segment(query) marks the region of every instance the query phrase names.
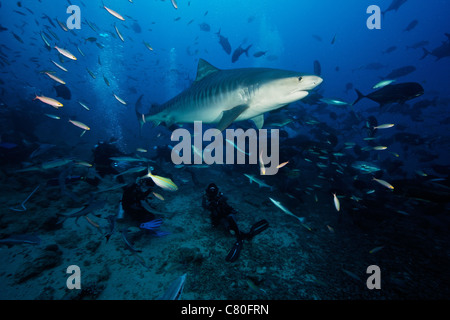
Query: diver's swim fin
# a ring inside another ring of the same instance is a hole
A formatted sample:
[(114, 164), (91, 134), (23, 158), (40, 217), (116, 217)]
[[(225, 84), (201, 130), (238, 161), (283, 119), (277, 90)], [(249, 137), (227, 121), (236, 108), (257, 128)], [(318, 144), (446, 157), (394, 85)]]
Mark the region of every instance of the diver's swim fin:
[(237, 260), (239, 258), (240, 254), (243, 244), (243, 240), (250, 240), (256, 235), (267, 229), (269, 227), (269, 223), (264, 218), (256, 223), (252, 226), (249, 233), (243, 233), (239, 232), (238, 238), (226, 257), (226, 261), (229, 262), (233, 262)]
[(247, 239), (249, 240), (253, 238), (256, 235), (267, 229), (269, 227), (269, 223), (264, 218), (256, 223), (251, 227), (250, 231), (247, 235)]
[(228, 262), (233, 262), (237, 260), (239, 258), (241, 249), (242, 249), (243, 244), (242, 240), (237, 240), (230, 251), (229, 252), (225, 260)]

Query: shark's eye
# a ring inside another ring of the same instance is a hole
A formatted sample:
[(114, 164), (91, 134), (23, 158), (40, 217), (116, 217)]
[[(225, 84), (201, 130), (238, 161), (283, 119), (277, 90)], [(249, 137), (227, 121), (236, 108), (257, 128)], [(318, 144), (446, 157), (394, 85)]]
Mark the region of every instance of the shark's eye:
[(301, 82), (302, 81), (302, 77), (301, 76), (298, 78), (299, 82)]

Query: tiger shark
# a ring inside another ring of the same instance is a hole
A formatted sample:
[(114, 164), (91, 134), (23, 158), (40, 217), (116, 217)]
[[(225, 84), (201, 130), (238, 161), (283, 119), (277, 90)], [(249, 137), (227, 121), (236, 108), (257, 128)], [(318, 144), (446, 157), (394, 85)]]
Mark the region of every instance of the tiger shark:
[(261, 129), (264, 123), (264, 113), (277, 109), (306, 97), (310, 91), (323, 82), (323, 78), (313, 75), (304, 75), (299, 72), (265, 68), (247, 68), (223, 70), (217, 68), (200, 58), (198, 66), (196, 79), (190, 87), (162, 105), (151, 110), (149, 114), (141, 114), (138, 110), (138, 104), (136, 104), (136, 114), (141, 125), (147, 122), (151, 122), (155, 125), (162, 123), (169, 127), (173, 124), (180, 123), (193, 123), (198, 120), (206, 123), (217, 124), (217, 128), (221, 131), (228, 127), (231, 123), (250, 119), (254, 122), (257, 128)]

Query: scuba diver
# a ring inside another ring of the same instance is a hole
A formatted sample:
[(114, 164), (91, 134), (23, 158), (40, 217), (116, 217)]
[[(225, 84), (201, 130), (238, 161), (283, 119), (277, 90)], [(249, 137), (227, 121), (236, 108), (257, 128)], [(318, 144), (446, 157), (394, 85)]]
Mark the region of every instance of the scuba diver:
[(378, 122), (376, 118), (373, 116), (369, 116), (369, 117), (366, 121), (364, 128), (366, 129), (368, 136), (368, 137), (373, 138), (375, 135), (377, 131), (376, 127), (378, 126)]
[(227, 203), (227, 199), (214, 183), (208, 185), (202, 200), (202, 205), (204, 209), (207, 209), (212, 213), (210, 214), (212, 225), (216, 227), (222, 224), (229, 233), (236, 236), (236, 241), (226, 257), (226, 261), (233, 262), (238, 259), (243, 245), (243, 240), (251, 240), (256, 235), (267, 229), (269, 226), (268, 222), (264, 219), (259, 221), (253, 225), (248, 233), (243, 232), (239, 230), (235, 217), (237, 211)]
[(121, 207), (127, 217), (131, 219), (140, 223), (150, 221), (155, 219), (154, 214), (150, 212), (144, 207), (147, 203), (144, 202), (148, 196), (153, 190), (152, 190), (155, 184), (151, 178), (140, 178), (136, 182), (126, 186), (123, 193), (121, 203)]
[[(119, 206), (119, 212), (117, 216), (112, 215), (108, 217), (110, 224), (110, 230), (106, 235), (107, 241), (114, 231), (115, 221), (123, 219), (125, 214), (127, 219), (137, 222), (139, 227), (144, 232), (140, 232), (140, 236), (146, 233), (156, 237), (162, 237), (170, 234), (171, 233), (159, 230), (164, 220), (160, 218), (155, 218), (155, 215), (151, 212), (149, 210), (150, 205), (146, 201), (147, 198), (152, 191), (155, 184), (151, 178), (138, 178), (136, 182), (124, 187), (124, 191)], [(130, 239), (127, 239), (128, 228), (124, 228), (122, 231), (122, 236), (126, 243), (128, 248), (134, 252), (137, 252), (130, 244)]]
[[(109, 158), (114, 157), (121, 156), (125, 155), (114, 145), (118, 140), (112, 137), (108, 142), (101, 141), (96, 145), (92, 151), (94, 159), (93, 161), (95, 165), (96, 170), (101, 177), (103, 177), (110, 174), (115, 175), (119, 173), (114, 167), (114, 161)], [(123, 183), (123, 178), (119, 177), (119, 182)]]

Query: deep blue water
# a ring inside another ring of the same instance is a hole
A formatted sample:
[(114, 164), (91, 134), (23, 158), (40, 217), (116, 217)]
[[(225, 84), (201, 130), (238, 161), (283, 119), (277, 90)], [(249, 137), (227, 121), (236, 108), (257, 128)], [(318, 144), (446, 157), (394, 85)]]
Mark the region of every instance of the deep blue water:
[[(9, 29), (1, 33), (3, 48), (2, 79), (8, 79), (8, 86), (3, 85), (3, 100), (10, 105), (17, 103), (17, 90), (21, 91), (20, 98), (33, 98), (35, 92), (50, 96), (54, 93), (52, 86), (56, 83), (37, 71), (56, 69), (49, 59), (58, 60), (57, 50), (46, 51), (39, 33), (49, 27), (60, 40), (50, 38), (50, 44), (65, 48), (79, 58), (77, 62), (67, 61), (68, 73), (57, 70), (57, 74), (68, 83), (73, 95), (71, 102), (75, 106), (59, 110), (61, 114), (79, 117), (92, 125), (92, 136), (105, 138), (104, 130), (117, 136), (133, 130), (135, 123), (131, 106), (123, 109), (112, 96), (113, 91), (131, 105), (144, 93), (144, 104), (164, 102), (187, 87), (194, 78), (198, 59), (203, 58), (219, 68), (254, 67), (267, 67), (294, 70), (312, 74), (314, 59), (320, 62), (325, 81), (320, 88), (323, 95), (353, 102), (356, 96), (353, 90), (344, 91), (348, 82), (364, 93), (369, 93), (373, 85), (392, 70), (403, 66), (414, 65), (418, 70), (398, 80), (404, 82), (413, 81), (421, 83), (426, 90), (423, 98), (446, 97), (448, 57), (436, 62), (432, 56), (419, 60), (423, 53), (421, 48), (408, 50), (406, 47), (423, 40), (430, 42), (425, 46), (429, 51), (446, 40), (446, 2), (436, 1), (426, 5), (410, 0), (397, 11), (388, 12), (382, 21), (381, 30), (369, 30), (366, 26), (367, 8), (372, 2), (348, 1), (345, 5), (323, 0), (318, 4), (295, 2), (278, 3), (269, 1), (223, 2), (206, 5), (198, 1), (181, 2), (177, 11), (168, 1), (140, 2), (114, 1), (108, 5), (128, 18), (123, 22), (112, 16), (97, 3), (79, 3), (81, 10), (81, 29), (65, 33), (55, 22), (56, 28), (50, 25), (43, 14), (65, 23), (69, 16), (65, 11), (69, 3), (44, 1), (17, 6), (14, 2), (2, 3), (2, 26)], [(229, 41), (233, 50), (243, 43), (245, 47), (252, 44), (248, 58), (244, 55), (234, 64), (219, 44), (216, 33), (220, 30)], [(427, 123), (421, 123), (429, 134), (445, 134), (445, 127), (441, 133), (432, 120), (442, 120), (440, 109), (435, 108), (427, 111)], [(378, 70), (355, 69), (373, 62), (381, 63), (385, 68)], [(74, 102), (80, 100), (92, 106), (92, 111), (86, 114)], [(420, 21), (416, 28), (408, 32), (403, 31), (414, 18)], [(100, 49), (92, 42), (83, 41), (89, 37), (95, 37), (104, 48)], [(114, 29), (114, 23), (125, 37), (125, 43), (119, 40)], [(208, 32), (202, 31), (198, 26), (206, 22), (212, 29)], [(254, 58), (253, 52), (268, 51), (264, 57)], [(100, 30), (97, 35), (85, 22), (90, 22)], [(12, 31), (25, 40), (23, 44), (14, 39)], [(86, 66), (97, 75), (95, 80), (88, 75)], [(397, 48), (389, 54), (381, 53), (393, 45)], [(151, 53), (143, 44), (144, 40), (155, 49)], [(395, 121), (398, 115), (390, 113), (387, 121)], [(380, 1), (381, 10), (389, 5), (389, 1)], [(34, 109), (46, 110), (45, 106), (34, 103)], [(419, 123), (412, 123), (413, 131), (419, 131)], [(125, 139), (124, 144), (134, 148), (130, 139)], [(77, 44), (87, 57), (82, 57), (76, 48)], [(137, 33), (133, 28), (135, 22), (142, 32)], [(105, 85), (103, 74), (109, 80), (110, 87)], [(364, 101), (368, 109), (372, 102)], [(12, 10), (23, 12), (24, 17)], [(27, 6), (34, 15), (23, 8)], [(335, 35), (335, 44), (330, 44)], [(34, 57), (36, 62), (29, 61)]]
[[(450, 2), (443, 0), (422, 1), (408, 0), (396, 11), (387, 12), (381, 20), (381, 30), (369, 30), (365, 24), (370, 15), (365, 12), (369, 5), (378, 5), (384, 12), (393, 0), (360, 1), (240, 0), (215, 1), (179, 0), (176, 10), (168, 0), (105, 1), (105, 5), (124, 16), (125, 22), (115, 18), (104, 9), (100, 1), (70, 1), (81, 8), (81, 30), (64, 31), (56, 21), (66, 24), (68, 1), (43, 0), (39, 1), (1, 1), (0, 24), (5, 29), (0, 32), (0, 131), (1, 137), (0, 160), (5, 173), (2, 183), (6, 184), (7, 175), (30, 164), (29, 154), (41, 143), (57, 145), (58, 151), (48, 153), (41, 161), (69, 157), (91, 161), (91, 151), (98, 142), (115, 138), (121, 152), (134, 155), (137, 147), (147, 149), (151, 155), (155, 147), (171, 145), (169, 130), (145, 124), (140, 137), (134, 107), (139, 97), (143, 95), (142, 106), (147, 112), (151, 104), (161, 104), (189, 87), (196, 75), (197, 65), (200, 58), (221, 69), (264, 67), (299, 71), (308, 74), (314, 74), (314, 61), (320, 61), (323, 83), (314, 90), (324, 98), (334, 98), (350, 104), (357, 99), (356, 88), (366, 95), (376, 90), (371, 88), (392, 71), (405, 66), (415, 66), (415, 71), (397, 78), (394, 84), (410, 82), (420, 83), (425, 94), (404, 103), (378, 107), (378, 103), (366, 98), (354, 105), (338, 106), (316, 101), (312, 103), (297, 102), (289, 106), (289, 116), (295, 121), (279, 129), (292, 139), (299, 134), (319, 143), (327, 143), (321, 132), (331, 132), (337, 142), (332, 151), (348, 154), (335, 160), (347, 168), (356, 160), (374, 163), (382, 168), (383, 174), (377, 177), (390, 181), (403, 181), (407, 186), (439, 178), (427, 189), (440, 200), (428, 196), (420, 203), (419, 214), (436, 214), (439, 218), (437, 232), (449, 231), (448, 202), (439, 198), (448, 196), (450, 165), (449, 108), (450, 35), (448, 17)], [(347, 173), (347, 180), (328, 175), (322, 187), (332, 205), (331, 191), (340, 191), (348, 200), (360, 187), (351, 184), (358, 172)], [(218, 30), (228, 39), (233, 51), (241, 45), (245, 48), (251, 45), (248, 56), (243, 54), (235, 64), (219, 43)], [(51, 70), (65, 81), (71, 93), (71, 99), (57, 98), (53, 87), (58, 84), (40, 71)], [(392, 123), (394, 128), (379, 130), (374, 136), (383, 136), (376, 142), (367, 142), (366, 120), (372, 115), (379, 124)], [(389, 148), (384, 151), (370, 151), (360, 156), (345, 148), (344, 142), (353, 142), (362, 148), (379, 145), (378, 141)], [(33, 99), (35, 94), (56, 98), (65, 105), (58, 110)], [(298, 148), (286, 147), (291, 158), (305, 158), (308, 147), (299, 143)], [(441, 59), (428, 55), (422, 59), (425, 49), (431, 51), (447, 43), (447, 55)], [(77, 61), (61, 58), (54, 45), (66, 49), (77, 57)], [(91, 129), (81, 137), (82, 130), (69, 123), (68, 119), (79, 120)], [(403, 192), (406, 198), (420, 198), (420, 192)], [(304, 170), (305, 163), (297, 160), (291, 169)], [(414, 19), (419, 23), (411, 31), (404, 31)], [(272, 177), (271, 183), (283, 185), (283, 178)], [(441, 258), (448, 263), (448, 242)], [(48, 51), (41, 36), (42, 32), (52, 47)], [(51, 60), (63, 65), (69, 72), (58, 69)], [(60, 116), (61, 120), (49, 119), (44, 113)], [(124, 106), (114, 98), (113, 93), (127, 102)], [(382, 203), (390, 195), (382, 194), (377, 200)], [(389, 205), (384, 210), (407, 210)], [(114, 25), (124, 37), (123, 42), (118, 38)], [(267, 51), (262, 57), (254, 57), (257, 51)], [(312, 119), (326, 126), (307, 124)], [(416, 48), (408, 48), (421, 41), (427, 41)], [(77, 101), (84, 102), (90, 110), (85, 110)], [(369, 66), (376, 63), (382, 65), (375, 70)], [(95, 73), (95, 80), (90, 76), (87, 69)], [(293, 190), (280, 188), (286, 194)], [(151, 51), (144, 45), (144, 41), (151, 46)], [(5, 207), (2, 214), (10, 213)], [(177, 175), (171, 172), (174, 182)]]

